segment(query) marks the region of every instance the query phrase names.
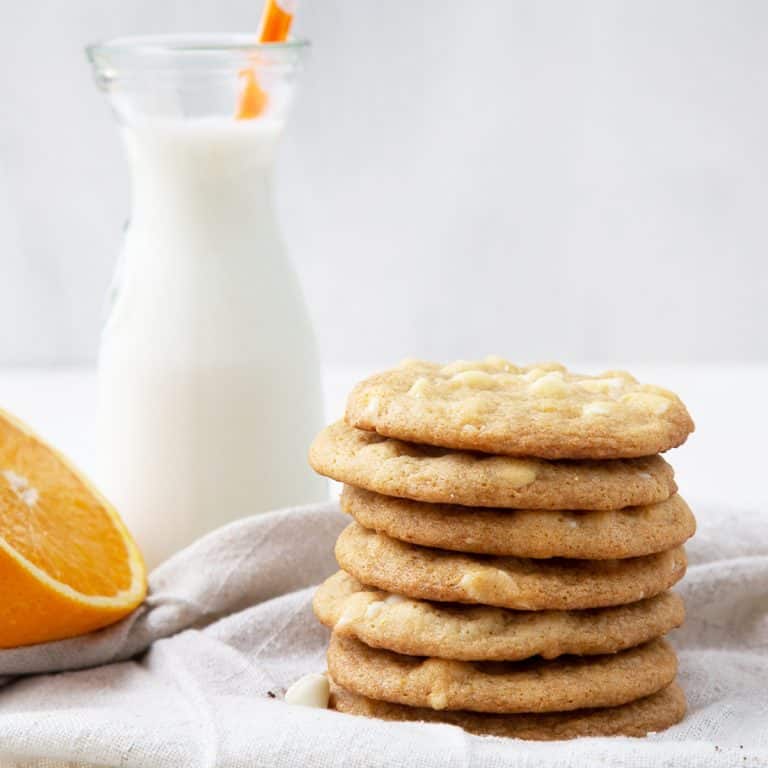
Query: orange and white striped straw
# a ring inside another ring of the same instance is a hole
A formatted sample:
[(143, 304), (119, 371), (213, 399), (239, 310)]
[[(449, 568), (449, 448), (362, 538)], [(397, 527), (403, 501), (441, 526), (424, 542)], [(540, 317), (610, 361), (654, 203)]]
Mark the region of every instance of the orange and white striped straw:
[[(294, 16), (295, 9), (293, 0), (267, 0), (261, 18), (258, 36), (258, 43), (270, 43), (285, 42), (288, 37)], [(236, 117), (241, 120), (256, 118), (265, 110), (268, 100), (268, 95), (259, 85), (253, 68), (241, 70), (240, 75), (244, 81), (243, 89), (241, 93)]]

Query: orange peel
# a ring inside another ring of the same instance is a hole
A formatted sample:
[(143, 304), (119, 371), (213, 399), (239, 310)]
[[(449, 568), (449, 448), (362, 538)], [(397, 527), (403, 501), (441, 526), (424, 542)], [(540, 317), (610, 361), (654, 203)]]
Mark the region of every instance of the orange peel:
[(136, 544), (114, 508), (65, 457), (47, 444), (16, 418), (0, 409), (0, 583), (4, 590), (0, 604), (0, 648), (11, 648), (77, 636), (113, 623), (130, 613), (144, 600), (147, 588), (145, 565)]

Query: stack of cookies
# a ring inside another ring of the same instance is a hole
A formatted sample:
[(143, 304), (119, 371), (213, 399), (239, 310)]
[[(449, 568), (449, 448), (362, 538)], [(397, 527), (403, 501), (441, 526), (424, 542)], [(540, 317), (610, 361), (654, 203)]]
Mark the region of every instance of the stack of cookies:
[(677, 491), (671, 466), (658, 454), (683, 443), (694, 427), (685, 407), (674, 393), (638, 382), (626, 372), (612, 371), (593, 377), (574, 374), (555, 364), (520, 367), (494, 357), (444, 366), (415, 360), (361, 382), (350, 395), (345, 420), (324, 429), (311, 448), (310, 460), (316, 471), (345, 484), (340, 505), (354, 520), (337, 539), (336, 556), (341, 569), (319, 588), (314, 601), (315, 614), (333, 631), (327, 655), (333, 706), (339, 711), (389, 719), (449, 722), (476, 733), (535, 739), (556, 739), (605, 735), (643, 735), (676, 724), (684, 715), (685, 699), (675, 680), (678, 661), (663, 636), (684, 621), (682, 599), (668, 590), (685, 575), (686, 561), (682, 544), (695, 532), (695, 519)]

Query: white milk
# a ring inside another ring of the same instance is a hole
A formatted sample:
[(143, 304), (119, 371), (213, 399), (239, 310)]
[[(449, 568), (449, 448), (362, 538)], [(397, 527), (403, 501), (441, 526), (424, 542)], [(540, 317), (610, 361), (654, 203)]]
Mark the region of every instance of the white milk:
[(99, 436), (102, 485), (135, 536), (151, 567), (200, 535), (237, 518), (283, 506), (325, 498), (327, 485), (307, 468), (307, 447), (321, 424), (321, 392), (315, 345), (298, 284), (289, 263), (275, 222), (269, 174), (281, 126), (264, 120), (156, 120), (124, 129), (133, 184), (132, 216), (125, 238), (118, 296), (104, 334), (100, 359), (100, 403)]

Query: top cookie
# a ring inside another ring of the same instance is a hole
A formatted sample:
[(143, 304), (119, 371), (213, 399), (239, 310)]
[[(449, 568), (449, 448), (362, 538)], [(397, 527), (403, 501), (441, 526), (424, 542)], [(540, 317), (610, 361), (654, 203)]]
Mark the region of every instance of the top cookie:
[(466, 449), (498, 454), (556, 459), (609, 459), (648, 456), (681, 445), (695, 427), (684, 405), (674, 393), (651, 385), (641, 384), (625, 371), (609, 371), (593, 377), (572, 373), (561, 365), (552, 363), (520, 367), (495, 356), (476, 362), (459, 361), (444, 366), (423, 361), (406, 361), (398, 367), (373, 376), (354, 387), (347, 404), (346, 423), (396, 439), (456, 449)]

